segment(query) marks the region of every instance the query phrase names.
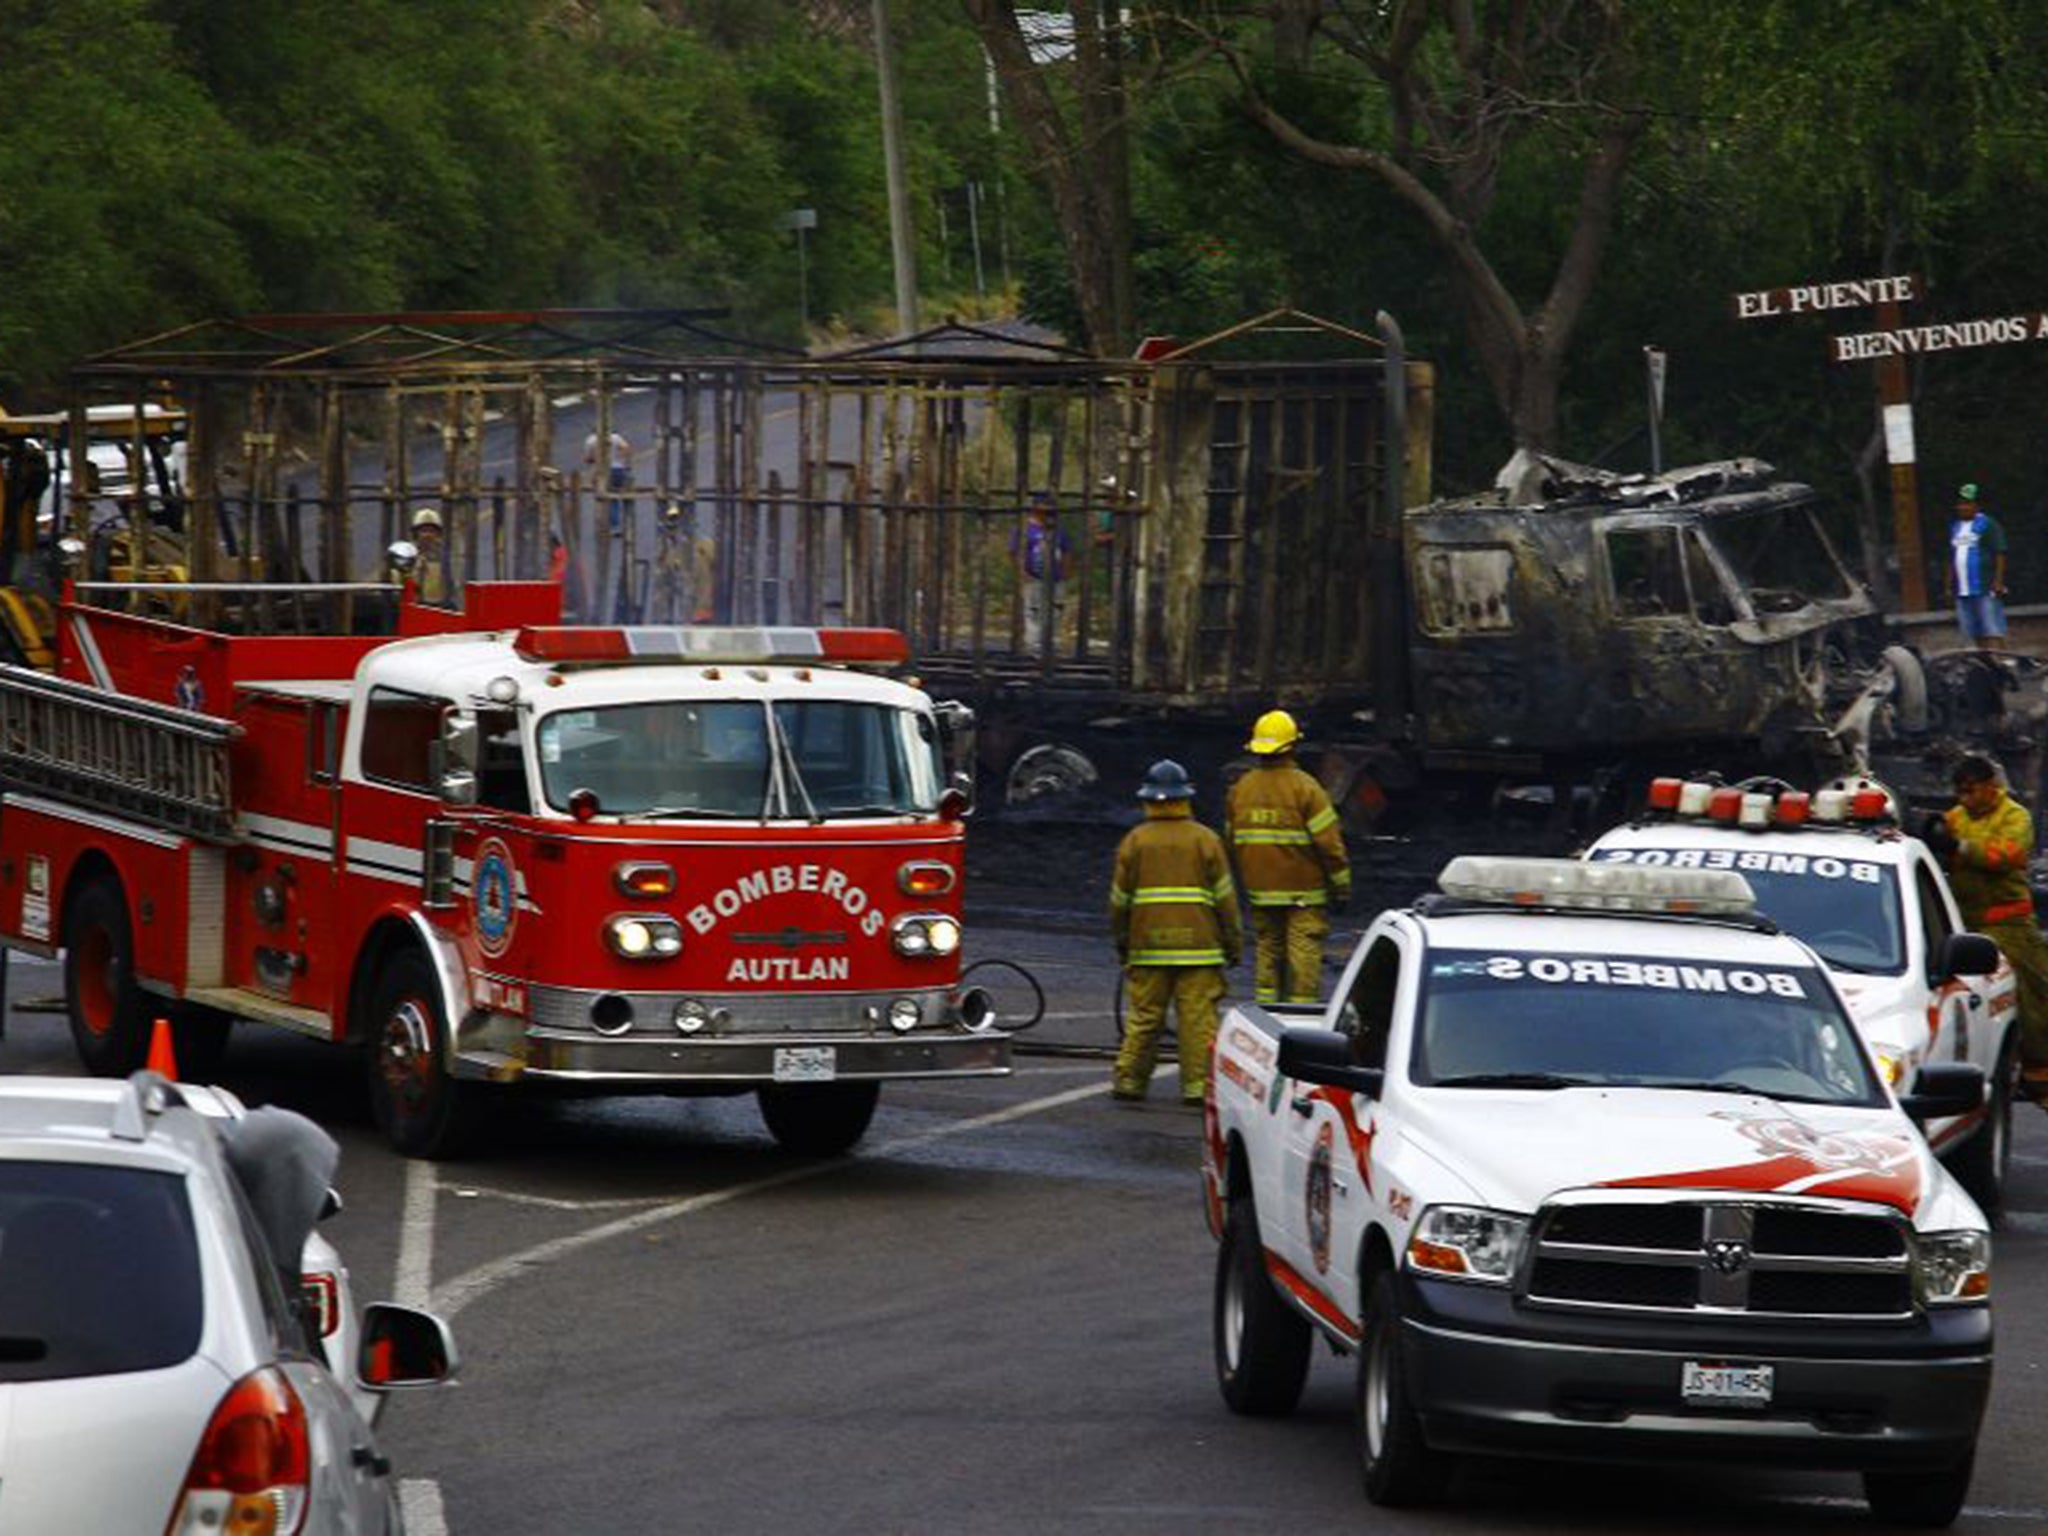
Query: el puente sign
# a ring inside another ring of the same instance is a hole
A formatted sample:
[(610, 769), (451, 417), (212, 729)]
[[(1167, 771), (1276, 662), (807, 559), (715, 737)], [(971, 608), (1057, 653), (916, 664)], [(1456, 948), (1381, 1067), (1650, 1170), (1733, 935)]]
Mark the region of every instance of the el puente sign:
[[(1911, 326), (1892, 324), (1883, 329), (1830, 337), (1830, 355), (1835, 362), (1867, 361), (1984, 346), (2048, 340), (2048, 312), (1992, 316)], [(1734, 294), (1735, 317), (1745, 320), (1806, 315), (1841, 309), (1893, 305), (1918, 299), (1917, 279), (1909, 274), (1799, 285)]]

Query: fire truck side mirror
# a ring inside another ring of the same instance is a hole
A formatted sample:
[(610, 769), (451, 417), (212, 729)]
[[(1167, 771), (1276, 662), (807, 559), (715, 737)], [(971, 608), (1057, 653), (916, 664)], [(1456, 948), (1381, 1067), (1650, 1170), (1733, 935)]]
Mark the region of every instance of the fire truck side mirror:
[(958, 819), (972, 813), (974, 805), (976, 754), (975, 716), (971, 706), (955, 701), (940, 701), (933, 706), (947, 786), (941, 801), (941, 811), (951, 819)]
[(474, 715), (451, 707), (443, 713), (440, 736), (434, 750), (434, 776), (441, 801), (451, 805), (470, 805), (476, 803), (478, 796), (479, 731)]

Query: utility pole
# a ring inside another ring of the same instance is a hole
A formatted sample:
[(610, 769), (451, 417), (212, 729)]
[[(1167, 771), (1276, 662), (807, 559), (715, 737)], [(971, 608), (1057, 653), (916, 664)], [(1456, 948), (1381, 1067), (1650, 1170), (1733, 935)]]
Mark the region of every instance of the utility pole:
[(918, 329), (916, 256), (904, 159), (902, 116), (893, 43), (886, 0), (873, 0), (873, 19), (887, 181), (896, 305), (901, 333), (911, 334)]

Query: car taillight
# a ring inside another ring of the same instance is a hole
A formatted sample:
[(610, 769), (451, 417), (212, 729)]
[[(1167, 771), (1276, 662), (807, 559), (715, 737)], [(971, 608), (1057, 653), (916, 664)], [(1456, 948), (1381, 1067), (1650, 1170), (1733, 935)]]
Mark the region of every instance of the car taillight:
[(301, 1288), (316, 1321), (320, 1338), (333, 1336), (340, 1323), (339, 1280), (334, 1274), (325, 1272), (307, 1272), (301, 1274)]
[(304, 1408), (280, 1370), (266, 1366), (239, 1380), (221, 1401), (203, 1435), (165, 1536), (292, 1536), (300, 1530), (309, 1504), (310, 1446)]

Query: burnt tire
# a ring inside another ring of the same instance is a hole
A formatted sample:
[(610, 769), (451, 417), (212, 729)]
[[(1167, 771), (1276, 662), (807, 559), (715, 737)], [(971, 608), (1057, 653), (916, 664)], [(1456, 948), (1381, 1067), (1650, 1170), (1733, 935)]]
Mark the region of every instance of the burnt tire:
[(1898, 1526), (1938, 1529), (1952, 1525), (1964, 1506), (1973, 1471), (1974, 1450), (1957, 1465), (1944, 1469), (1891, 1472), (1866, 1471), (1862, 1478), (1865, 1496), (1873, 1515), (1882, 1523)]
[(1216, 1263), (1212, 1315), (1212, 1342), (1218, 1386), (1229, 1409), (1246, 1416), (1282, 1416), (1295, 1410), (1306, 1382), (1313, 1342), (1312, 1326), (1280, 1299), (1267, 1272), (1254, 1207), (1248, 1197), (1231, 1200)]
[(878, 1102), (880, 1085), (873, 1082), (762, 1085), (757, 1092), (760, 1113), (768, 1130), (782, 1149), (805, 1156), (833, 1156), (847, 1151), (861, 1139), (870, 1124)]
[(1365, 1490), (1371, 1502), (1389, 1508), (1411, 1507), (1441, 1498), (1452, 1467), (1452, 1459), (1428, 1446), (1411, 1395), (1400, 1340), (1401, 1312), (1394, 1273), (1383, 1269), (1370, 1284), (1357, 1356), (1356, 1429)]
[(87, 1071), (100, 1076), (124, 1076), (141, 1068), (146, 1062), (150, 1029), (146, 1001), (135, 979), (132, 931), (124, 891), (117, 878), (101, 874), (82, 888), (68, 906), (63, 923), (64, 972), (68, 1021), (76, 1050)]
[(1991, 1074), (1986, 1119), (1949, 1160), (1950, 1170), (1978, 1204), (1985, 1216), (1995, 1224), (2002, 1218), (2012, 1147), (2012, 1116), (2015, 1078), (2017, 1071), (2017, 1027), (2013, 1027)]
[(367, 1039), (367, 1078), (372, 1117), (394, 1149), (407, 1156), (436, 1160), (459, 1156), (474, 1143), (479, 1118), (478, 1085), (457, 1080), (446, 1069), (448, 1034), (434, 969), (418, 950), (406, 950), (390, 960), (373, 995)]

